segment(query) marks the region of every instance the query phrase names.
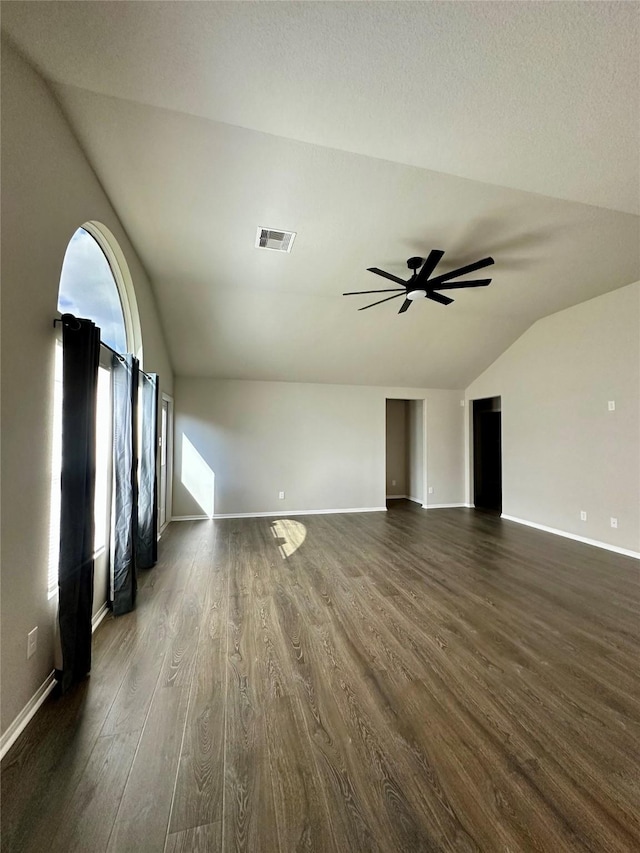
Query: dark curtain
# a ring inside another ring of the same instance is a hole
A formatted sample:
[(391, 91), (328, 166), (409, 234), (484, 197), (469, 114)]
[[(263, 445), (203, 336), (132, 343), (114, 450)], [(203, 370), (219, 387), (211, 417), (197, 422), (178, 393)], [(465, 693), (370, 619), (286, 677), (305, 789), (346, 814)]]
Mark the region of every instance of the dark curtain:
[(125, 357), (114, 355), (112, 377), (113, 389), (114, 489), (114, 518), (112, 607), (115, 615), (120, 615), (134, 609), (137, 587), (135, 550), (137, 535), (137, 421), (139, 370), (138, 360), (128, 353)]
[(63, 391), (61, 501), (59, 570), (59, 621), (62, 667), (56, 674), (61, 691), (65, 692), (76, 681), (85, 677), (91, 669), (92, 607), (93, 596), (94, 510), (96, 453), (96, 420), (97, 388), (101, 331), (89, 320), (71, 318), (63, 323)]
[(158, 505), (156, 463), (157, 453), (158, 383), (156, 374), (148, 375), (140, 372), (140, 408), (141, 432), (137, 543), (136, 554), (136, 567), (140, 569), (153, 567), (157, 560), (157, 517)]

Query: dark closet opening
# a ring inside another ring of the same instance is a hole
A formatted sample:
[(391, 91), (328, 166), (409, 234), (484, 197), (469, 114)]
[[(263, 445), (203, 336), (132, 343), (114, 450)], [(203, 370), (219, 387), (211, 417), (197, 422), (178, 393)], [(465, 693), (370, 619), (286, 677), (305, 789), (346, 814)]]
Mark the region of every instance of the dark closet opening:
[(476, 508), (500, 513), (502, 509), (501, 427), (501, 397), (473, 400), (473, 438), (474, 504)]

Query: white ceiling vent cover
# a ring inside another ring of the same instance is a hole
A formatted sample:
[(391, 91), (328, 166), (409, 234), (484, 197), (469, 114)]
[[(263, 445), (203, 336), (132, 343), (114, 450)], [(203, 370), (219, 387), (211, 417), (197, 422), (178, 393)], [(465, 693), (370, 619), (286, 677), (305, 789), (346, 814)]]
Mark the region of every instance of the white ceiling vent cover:
[(290, 253), (296, 235), (296, 232), (271, 229), (263, 227), (258, 227), (256, 238), (256, 247)]

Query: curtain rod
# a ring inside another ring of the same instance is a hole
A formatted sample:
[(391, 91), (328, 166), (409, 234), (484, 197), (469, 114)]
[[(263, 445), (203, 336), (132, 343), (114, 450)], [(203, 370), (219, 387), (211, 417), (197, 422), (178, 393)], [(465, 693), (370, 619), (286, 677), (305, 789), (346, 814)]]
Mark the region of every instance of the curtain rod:
[[(73, 315), (63, 315), (63, 317), (54, 319), (53, 324), (54, 328), (59, 323), (64, 325), (65, 322), (70, 323), (72, 318), (75, 322), (78, 319)], [(102, 341), (100, 341), (100, 346), (104, 347), (116, 356), (120, 361), (124, 362), (125, 360), (124, 355), (118, 352), (110, 346)], [(139, 368), (139, 372), (146, 376), (150, 380), (153, 378), (143, 370)], [(64, 317), (68, 318), (66, 321)]]

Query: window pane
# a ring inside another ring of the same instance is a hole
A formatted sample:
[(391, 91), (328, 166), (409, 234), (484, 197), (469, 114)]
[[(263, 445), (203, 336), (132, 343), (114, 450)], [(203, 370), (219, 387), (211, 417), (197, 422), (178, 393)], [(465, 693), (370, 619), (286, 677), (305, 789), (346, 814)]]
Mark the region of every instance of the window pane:
[(127, 351), (125, 326), (122, 307), (116, 283), (108, 262), (96, 240), (85, 229), (81, 228), (74, 233), (65, 254), (61, 276), (58, 301), (58, 309), (61, 314), (68, 313), (93, 320), (101, 330), (101, 340), (117, 351), (123, 353)]
[(48, 593), (49, 599), (58, 592), (58, 574), (60, 539), (61, 485), (62, 450), (62, 381), (63, 375), (62, 344), (59, 340), (56, 344), (55, 359), (55, 372), (53, 396), (52, 452), (51, 464), (50, 525), (48, 575)]
[(95, 524), (94, 553), (96, 553), (106, 546), (108, 511), (108, 501), (110, 497), (109, 480), (111, 468), (111, 371), (100, 366), (98, 378), (96, 424), (96, 473), (94, 510)]
[(167, 450), (166, 446), (167, 440), (167, 411), (166, 404), (163, 402), (161, 418), (161, 465), (165, 466), (167, 462)]

